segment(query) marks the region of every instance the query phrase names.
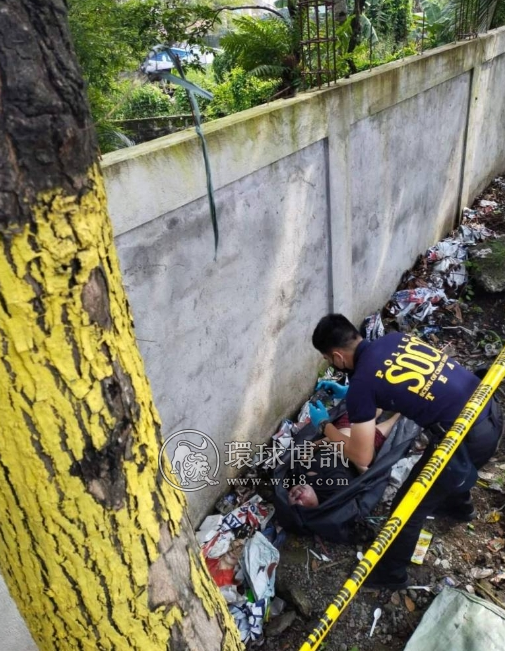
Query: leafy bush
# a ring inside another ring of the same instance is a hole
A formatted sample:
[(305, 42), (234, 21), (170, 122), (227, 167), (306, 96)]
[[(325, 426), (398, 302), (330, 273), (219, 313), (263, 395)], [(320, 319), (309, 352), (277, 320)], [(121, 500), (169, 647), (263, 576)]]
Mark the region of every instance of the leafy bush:
[(223, 51), (215, 56), (212, 66), (214, 76), (216, 83), (222, 83), (227, 73), (231, 72), (234, 66), (233, 61), (233, 57), (229, 52)]
[(115, 114), (114, 117), (122, 119), (134, 119), (175, 114), (174, 104), (169, 97), (162, 91), (160, 87), (154, 84), (146, 84), (137, 88), (131, 92)]
[[(373, 48), (372, 67), (376, 67), (382, 65), (410, 56), (417, 54), (417, 50), (411, 45), (392, 51), (385, 47), (379, 47), (383, 44), (379, 43), (379, 46)], [(363, 45), (355, 50), (353, 59), (356, 67), (357, 73), (370, 68), (369, 48)]]
[(225, 81), (214, 88), (214, 98), (208, 105), (206, 109), (206, 118), (214, 119), (245, 110), (266, 102), (271, 99), (278, 89), (280, 84), (280, 80), (261, 80), (249, 74), (241, 68), (235, 68), (225, 76)]

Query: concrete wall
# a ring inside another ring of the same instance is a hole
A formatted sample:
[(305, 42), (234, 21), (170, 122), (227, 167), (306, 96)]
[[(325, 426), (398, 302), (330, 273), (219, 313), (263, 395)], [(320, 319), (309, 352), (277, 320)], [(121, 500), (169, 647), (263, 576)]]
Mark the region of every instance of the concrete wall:
[(9, 593), (6, 585), (2, 576), (0, 574), (0, 647), (1, 651), (37, 651), (37, 647), (30, 634), (26, 625)]
[[(200, 429), (213, 437), (224, 454), (226, 441), (265, 442), (278, 422), (303, 401), (314, 379), (319, 356), (311, 349), (310, 336), (317, 319), (330, 309), (344, 312), (356, 321), (383, 305), (417, 255), (449, 230), (460, 208), (495, 175), (505, 170), (505, 32), (503, 28), (471, 42), (448, 46), (345, 79), (327, 89), (276, 102), (210, 123), (205, 127), (214, 178), (221, 238), (215, 263), (201, 148), (192, 129), (105, 156), (103, 166), (121, 264), (135, 318), (138, 337), (166, 435), (184, 428)], [(192, 517), (196, 525), (224, 489), (224, 481), (234, 470), (223, 466), (219, 486), (189, 495)]]

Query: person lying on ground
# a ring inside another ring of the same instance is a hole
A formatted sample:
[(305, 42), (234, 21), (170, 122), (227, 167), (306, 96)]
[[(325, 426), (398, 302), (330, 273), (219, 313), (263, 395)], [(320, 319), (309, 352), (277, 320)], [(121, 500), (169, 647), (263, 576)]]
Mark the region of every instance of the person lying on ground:
[[(348, 373), (350, 379), (346, 400), (351, 429), (349, 438), (332, 431), (323, 408), (314, 416), (324, 435), (333, 432), (333, 440), (346, 441), (346, 454), (353, 463), (366, 466), (372, 461), (374, 453), (375, 411), (377, 407), (397, 411), (425, 429), (432, 437), (421, 459), (414, 467), (393, 501), (392, 510), (394, 510), (430, 458), (435, 448), (458, 417), (479, 384), (479, 379), (455, 360), (416, 337), (400, 333), (390, 333), (371, 342), (364, 340), (351, 322), (342, 314), (330, 314), (321, 319), (314, 331), (312, 339), (313, 346), (337, 369)], [(366, 581), (369, 587), (387, 587), (394, 590), (402, 589), (408, 585), (407, 567), (414, 551), (425, 517), (437, 512), (449, 513), (457, 519), (468, 521), (475, 517), (470, 491), (477, 479), (477, 472), (495, 453), (502, 433), (503, 417), (498, 403), (493, 396), (479, 414), (463, 441)]]
[[(368, 469), (355, 465), (355, 472), (346, 472), (343, 467), (348, 468), (349, 462), (342, 454), (342, 450), (328, 454), (333, 445), (331, 439), (325, 438), (314, 442), (311, 452), (310, 463), (308, 458), (303, 459), (307, 465), (294, 466), (291, 479), (294, 483), (288, 494), (288, 501), (291, 506), (296, 505), (314, 508), (337, 492), (342, 485), (346, 486), (350, 474), (352, 479)], [(374, 446), (376, 454), (389, 436), (400, 415), (395, 413), (392, 417), (376, 425)], [(347, 411), (333, 423), (333, 427), (344, 436), (350, 436), (350, 426)], [(377, 410), (376, 418), (382, 414), (382, 410)]]

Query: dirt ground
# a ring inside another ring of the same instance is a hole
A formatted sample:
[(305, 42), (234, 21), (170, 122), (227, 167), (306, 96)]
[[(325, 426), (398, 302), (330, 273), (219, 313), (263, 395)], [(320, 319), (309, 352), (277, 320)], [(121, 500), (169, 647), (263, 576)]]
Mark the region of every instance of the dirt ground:
[[(427, 585), (433, 588), (448, 578), (461, 589), (466, 589), (505, 607), (505, 441), (502, 442), (497, 454), (483, 470), (482, 479), (472, 492), (478, 517), (470, 524), (457, 523), (443, 517), (427, 520), (424, 527), (434, 535), (422, 566), (411, 565), (409, 572), (416, 585)], [(308, 596), (312, 610), (312, 619), (297, 614), (291, 626), (279, 636), (267, 636), (262, 647), (268, 651), (295, 651), (299, 648), (357, 563), (356, 552), (366, 549), (374, 537), (371, 529), (368, 541), (352, 545), (338, 545), (290, 535), (281, 549), (280, 571), (286, 580)], [(326, 651), (395, 651), (403, 648), (435, 596), (432, 591), (410, 589), (393, 594), (387, 590), (372, 592), (360, 591), (320, 647)], [(486, 294), (471, 285), (461, 292), (458, 310), (437, 310), (423, 325), (436, 325), (448, 328), (426, 336), (438, 347), (443, 347), (462, 364), (472, 369), (491, 364), (493, 356), (487, 344), (500, 348), (505, 342), (505, 293)], [(481, 199), (496, 201), (499, 207), (485, 215), (483, 221), (496, 232), (505, 234), (505, 177), (502, 181), (493, 183), (474, 203), (479, 207)], [(308, 563), (308, 549), (325, 554), (331, 561), (323, 563), (311, 557)], [(368, 637), (377, 606), (383, 610), (372, 638)], [(406, 274), (398, 289), (419, 286)], [(502, 384), (496, 395), (505, 408), (505, 388)], [(388, 513), (381, 504), (372, 515), (383, 516)], [(422, 274), (422, 264), (419, 260), (413, 272)], [(385, 308), (382, 316), (386, 326), (388, 313)], [(287, 603), (286, 610), (293, 610), (293, 604)]]

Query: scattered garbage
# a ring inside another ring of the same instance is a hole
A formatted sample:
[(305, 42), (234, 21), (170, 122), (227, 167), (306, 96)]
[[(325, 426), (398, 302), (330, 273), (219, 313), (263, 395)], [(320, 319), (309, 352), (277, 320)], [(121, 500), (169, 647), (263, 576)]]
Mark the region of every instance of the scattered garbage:
[[(384, 492), (381, 501), (387, 504), (390, 504), (394, 498), (398, 490), (406, 480), (410, 473), (410, 472), (421, 456), (420, 454), (410, 454), (409, 456), (402, 458), (393, 465), (389, 479), (389, 483)], [(417, 438), (414, 445), (417, 449)]]
[(490, 512), (485, 516), (485, 522), (490, 523), (494, 523), (499, 522), (502, 516), (501, 512), (496, 510), (494, 510)]
[(494, 553), (498, 552), (504, 548), (505, 548), (505, 539), (503, 538), (495, 538), (487, 542), (487, 548), (491, 550), (490, 551)]
[(376, 608), (373, 615), (373, 621), (369, 635), (371, 638), (373, 634), (376, 627), (376, 625), (382, 614), (382, 612), (381, 608)]
[[(416, 267), (405, 275), (402, 283), (404, 287), (393, 294), (384, 312), (390, 314), (401, 330), (418, 329), (420, 323), (433, 318), (434, 313), (441, 308), (454, 311), (461, 322), (461, 310), (455, 299), (455, 293), (463, 288), (468, 282), (467, 260), (469, 256), (468, 249), (496, 235), (478, 219), (485, 215), (494, 201), (481, 206), (481, 211), (465, 209), (462, 223), (451, 235), (429, 248), (424, 257), (421, 256)], [(365, 319), (362, 330), (367, 339), (372, 340), (385, 333), (387, 325), (379, 310)], [(426, 336), (435, 336), (441, 332), (437, 323), (429, 323), (429, 327), (421, 333)]]
[(479, 204), (482, 207), (496, 209), (498, 205), (496, 201), (481, 200)]
[(477, 484), (481, 486), (490, 490), (498, 492), (503, 493), (505, 492), (505, 488), (497, 472), (488, 472), (479, 470)]
[(450, 576), (446, 576), (440, 581), (431, 589), (432, 593), (436, 595), (440, 593), (444, 588), (449, 587), (453, 588), (458, 586), (461, 583)]
[(365, 318), (362, 328), (362, 334), (368, 341), (372, 341), (385, 335), (385, 329), (381, 318), (380, 311), (377, 312)]
[(275, 571), (279, 561), (280, 555), (278, 550), (258, 531), (246, 544), (241, 563), (247, 583), (251, 587), (256, 601), (272, 598), (275, 594)]
[(411, 562), (419, 565), (423, 563), (424, 560), (432, 539), (433, 538), (433, 534), (426, 530), (422, 529), (412, 557)]
[(267, 605), (266, 599), (259, 602), (253, 603), (231, 604), (229, 607), (230, 612), (233, 616), (241, 637), (241, 641), (245, 643), (257, 640), (262, 636), (263, 628), (263, 621), (265, 617)]
[(473, 568), (470, 572), (471, 577), (477, 580), (489, 577), (493, 575), (494, 571), (493, 569), (487, 568)]
[(490, 578), (491, 582), (497, 585), (502, 584), (500, 583), (505, 582), (505, 572), (503, 571), (501, 572), (499, 572), (496, 576), (491, 579)]

